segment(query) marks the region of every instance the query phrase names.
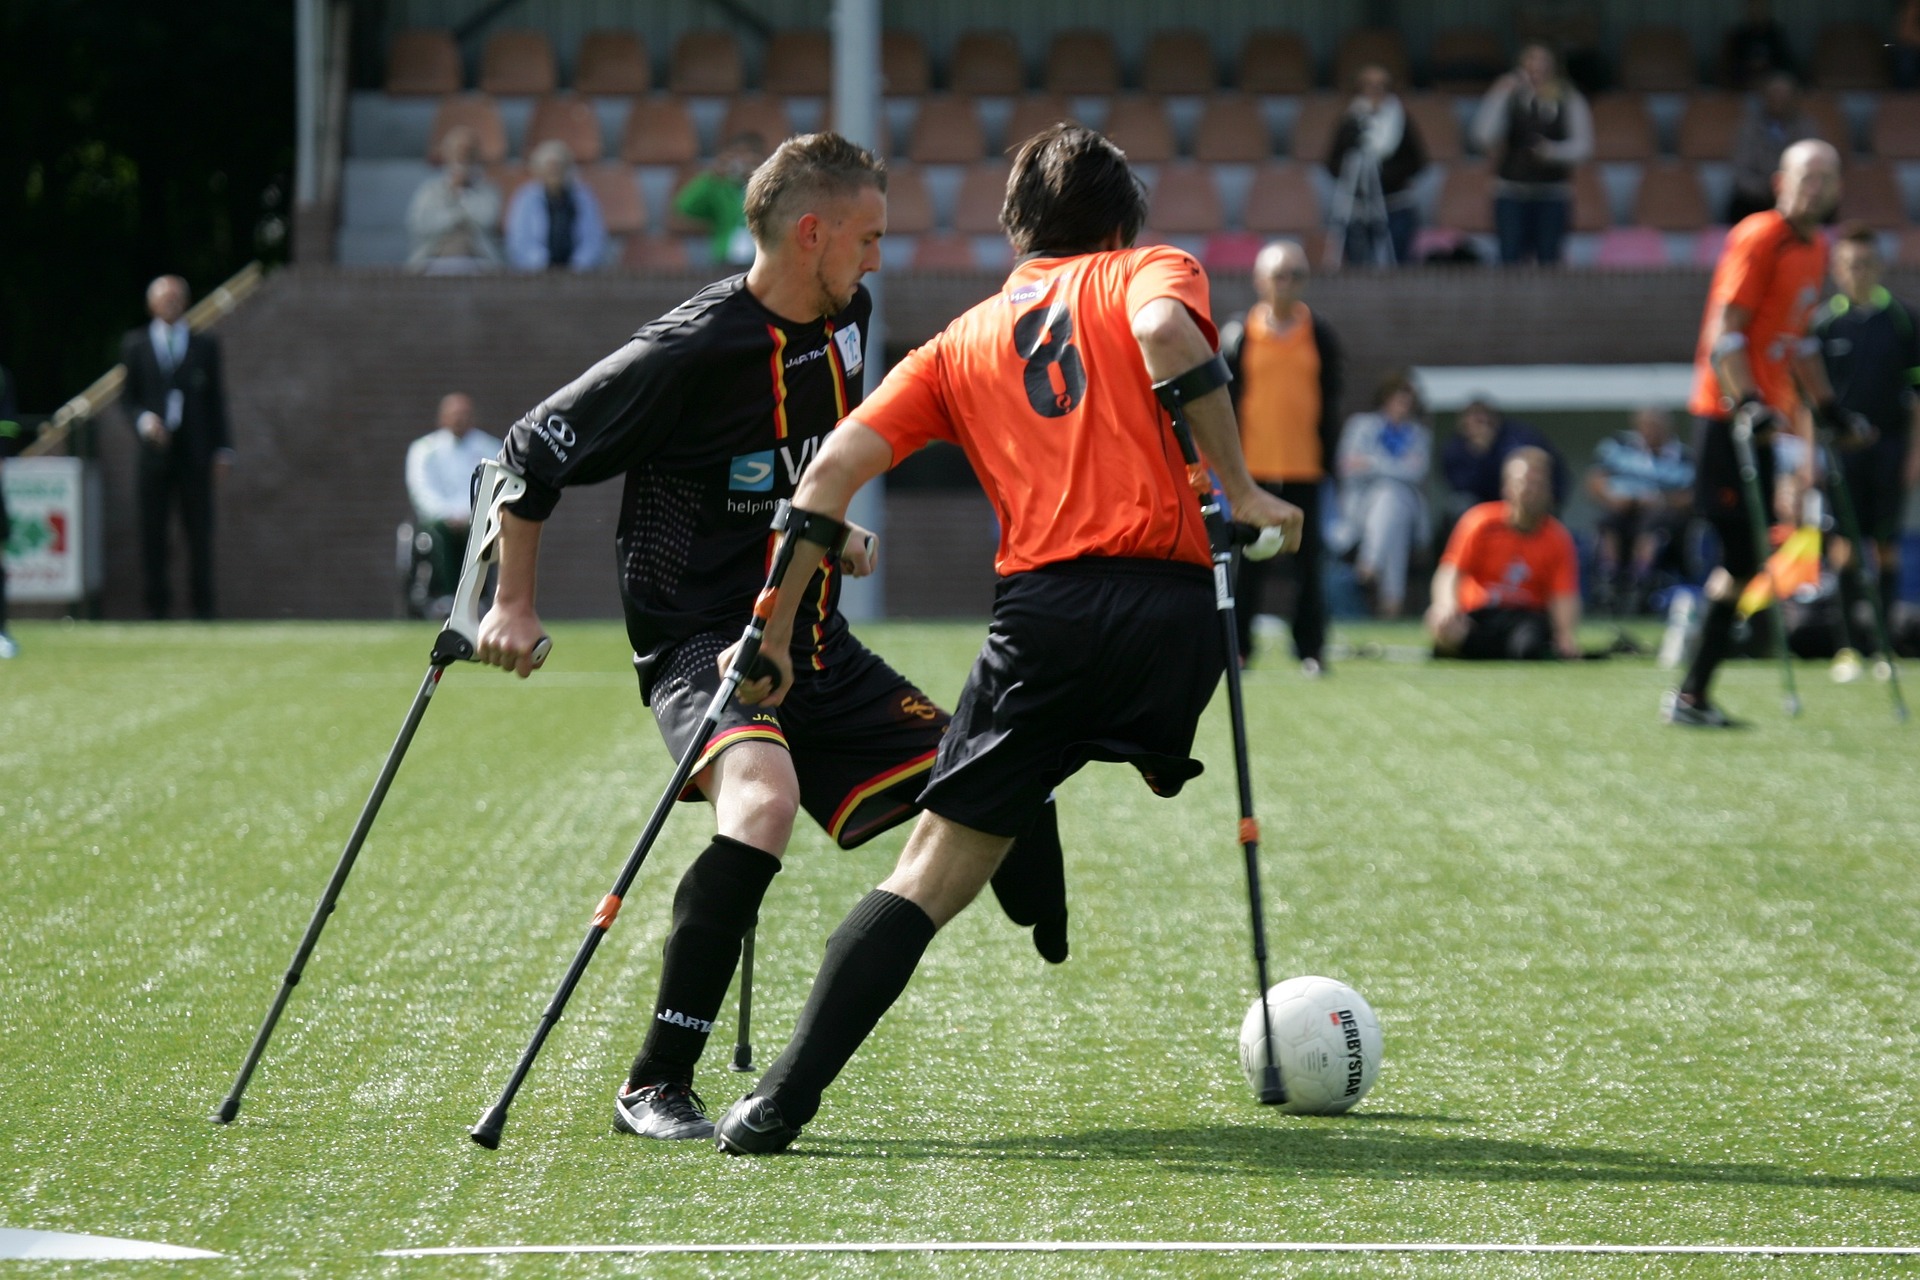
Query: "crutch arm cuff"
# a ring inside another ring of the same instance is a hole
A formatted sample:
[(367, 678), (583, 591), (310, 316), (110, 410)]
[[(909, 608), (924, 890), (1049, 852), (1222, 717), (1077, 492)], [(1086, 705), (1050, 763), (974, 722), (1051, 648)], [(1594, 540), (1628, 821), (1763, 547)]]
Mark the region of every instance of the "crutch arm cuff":
[(1208, 360), (1174, 377), (1153, 384), (1153, 390), (1163, 405), (1172, 412), (1232, 382), (1232, 375), (1225, 357), (1217, 353)]
[(843, 521), (821, 513), (806, 511), (783, 501), (776, 509), (773, 529), (801, 541), (812, 542), (827, 548), (830, 556), (837, 559), (843, 552), (850, 533), (850, 527)]

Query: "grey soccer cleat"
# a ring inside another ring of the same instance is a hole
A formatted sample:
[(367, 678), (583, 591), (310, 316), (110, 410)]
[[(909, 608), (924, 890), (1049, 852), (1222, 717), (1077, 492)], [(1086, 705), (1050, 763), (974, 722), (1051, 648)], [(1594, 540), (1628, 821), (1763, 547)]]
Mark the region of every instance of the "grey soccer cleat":
[(772, 1154), (785, 1150), (798, 1135), (799, 1130), (785, 1123), (776, 1104), (769, 1098), (748, 1095), (735, 1104), (723, 1117), (715, 1131), (715, 1145), (728, 1155), (749, 1155)]
[(627, 1090), (624, 1086), (616, 1096), (614, 1126), (616, 1131), (644, 1137), (673, 1140), (704, 1140), (713, 1137), (715, 1127), (706, 1115), (704, 1103), (688, 1085), (664, 1082)]
[(1665, 723), (1679, 727), (1722, 729), (1736, 729), (1744, 726), (1706, 701), (1693, 702), (1682, 696), (1678, 690), (1669, 690), (1662, 694), (1660, 716)]

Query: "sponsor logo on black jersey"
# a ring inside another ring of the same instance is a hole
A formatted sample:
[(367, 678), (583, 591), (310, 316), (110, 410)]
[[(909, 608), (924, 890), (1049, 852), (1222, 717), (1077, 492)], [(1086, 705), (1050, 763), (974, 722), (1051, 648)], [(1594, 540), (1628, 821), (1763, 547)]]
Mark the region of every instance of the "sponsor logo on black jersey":
[(561, 414), (551, 414), (535, 426), (535, 435), (546, 444), (557, 460), (565, 464), (569, 458), (568, 450), (576, 443), (577, 438), (574, 428)]
[(781, 445), (775, 449), (764, 450), (735, 456), (728, 464), (728, 489), (737, 492), (770, 492), (778, 475), (783, 475), (787, 484), (794, 486), (819, 447), (819, 437), (810, 437), (804, 440)]
[(849, 376), (860, 371), (863, 366), (860, 329), (858, 323), (851, 323), (846, 326), (833, 332), (832, 337), (838, 349), (843, 372)]

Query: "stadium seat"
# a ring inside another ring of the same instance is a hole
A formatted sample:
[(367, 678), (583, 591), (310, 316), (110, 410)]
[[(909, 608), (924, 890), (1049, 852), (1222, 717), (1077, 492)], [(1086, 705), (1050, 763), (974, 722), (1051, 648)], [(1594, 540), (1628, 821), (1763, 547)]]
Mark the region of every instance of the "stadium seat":
[(1159, 164), (1172, 160), (1177, 153), (1176, 137), (1162, 100), (1152, 95), (1125, 95), (1114, 100), (1105, 124), (1104, 133), (1113, 143), (1124, 151), (1132, 164)]
[(744, 84), (744, 66), (738, 42), (729, 30), (691, 30), (681, 35), (673, 48), (667, 85), (674, 93), (700, 95), (730, 95), (740, 92)]
[(1654, 157), (1658, 150), (1654, 122), (1640, 93), (1613, 93), (1596, 96), (1590, 103), (1594, 136), (1593, 159), (1601, 161), (1645, 161)]
[(1219, 84), (1211, 40), (1204, 31), (1191, 28), (1156, 31), (1148, 43), (1142, 68), (1142, 84), (1145, 92), (1159, 94), (1200, 95), (1213, 93)]
[(1665, 237), (1657, 229), (1637, 226), (1609, 229), (1601, 234), (1596, 257), (1596, 266), (1612, 269), (1645, 269), (1669, 266)]
[(887, 211), (889, 235), (920, 235), (933, 231), (937, 225), (933, 205), (920, 168), (910, 163), (888, 165)]
[(931, 61), (922, 38), (915, 32), (888, 29), (882, 36), (882, 69), (883, 91), (888, 96), (918, 96), (930, 93), (932, 86)]
[(683, 103), (675, 96), (641, 97), (635, 100), (625, 123), (620, 148), (620, 158), (632, 165), (680, 165), (697, 158), (700, 150), (696, 129)]
[(1573, 176), (1573, 206), (1570, 230), (1582, 233), (1603, 231), (1613, 224), (1607, 192), (1597, 166), (1590, 163), (1577, 167)]
[(1448, 96), (1437, 93), (1408, 93), (1401, 96), (1409, 117), (1414, 123), (1431, 162), (1445, 164), (1461, 158), (1464, 153), (1459, 119)]
[(1335, 58), (1333, 88), (1340, 93), (1350, 92), (1354, 87), (1358, 70), (1364, 65), (1380, 65), (1393, 76), (1395, 85), (1404, 88), (1412, 84), (1411, 69), (1404, 38), (1396, 27), (1364, 27), (1351, 30), (1341, 41)]
[(498, 164), (505, 159), (508, 149), (505, 128), (497, 106), (491, 98), (482, 93), (444, 96), (439, 103), (429, 133), (428, 161), (440, 164), (440, 142), (447, 132), (457, 126), (465, 126), (473, 130), (478, 140), (478, 159), (486, 165)]
[(556, 63), (552, 47), (545, 33), (537, 30), (503, 30), (488, 38), (483, 52), (478, 87), (483, 92), (498, 96), (533, 96), (553, 93), (557, 85)]
[(824, 97), (831, 92), (832, 78), (831, 34), (825, 29), (785, 29), (776, 33), (768, 44), (761, 80), (763, 91), (769, 94)]
[(1702, 229), (1694, 239), (1691, 258), (1692, 265), (1709, 268), (1716, 266), (1723, 253), (1729, 229), (1726, 225), (1713, 225)]
[(1511, 65), (1504, 43), (1494, 31), (1487, 27), (1469, 26), (1442, 29), (1435, 33), (1427, 55), (1429, 83), (1435, 92), (1461, 94), (1482, 92)]
[(949, 233), (919, 236), (915, 244), (912, 265), (916, 271), (972, 271), (976, 269), (973, 237), (964, 234)]
[(1303, 163), (1316, 164), (1324, 163), (1330, 153), (1333, 134), (1348, 103), (1347, 97), (1331, 94), (1317, 94), (1303, 98), (1291, 130), (1289, 153), (1294, 159)]
[(1315, 87), (1314, 65), (1310, 51), (1303, 38), (1297, 32), (1266, 29), (1250, 32), (1243, 44), (1238, 67), (1238, 85), (1244, 92), (1260, 94), (1309, 94)]
[(1439, 227), (1465, 233), (1488, 233), (1494, 230), (1492, 207), (1493, 193), (1491, 171), (1486, 162), (1468, 160), (1449, 165), (1436, 205), (1435, 222)]
[(1646, 165), (1643, 169), (1634, 207), (1634, 224), (1664, 232), (1689, 232), (1698, 230), (1710, 221), (1705, 197), (1694, 169), (1687, 162), (1662, 160)]
[(1196, 129), (1194, 151), (1196, 159), (1212, 163), (1263, 163), (1275, 154), (1266, 120), (1257, 101), (1246, 94), (1220, 94), (1209, 100)]
[(1006, 161), (995, 159), (975, 162), (966, 172), (959, 190), (953, 220), (954, 230), (968, 235), (986, 235), (1000, 232), (999, 214), (1005, 199), (1005, 192), (1010, 166)]
[(1111, 34), (1102, 29), (1075, 29), (1058, 32), (1052, 40), (1045, 63), (1044, 86), (1048, 91), (1069, 95), (1104, 96), (1120, 92), (1121, 78), (1118, 56)]
[(1221, 231), (1208, 236), (1201, 253), (1202, 260), (1210, 272), (1240, 272), (1252, 269), (1260, 251), (1268, 241), (1268, 237), (1249, 231)]
[(1689, 97), (1678, 124), (1676, 150), (1679, 157), (1686, 160), (1724, 161), (1730, 159), (1738, 130), (1747, 109), (1745, 100), (1741, 95), (1719, 92), (1696, 92)]
[(757, 134), (769, 153), (791, 134), (793, 130), (785, 105), (778, 99), (762, 94), (747, 93), (736, 96), (729, 101), (717, 138), (723, 147), (728, 140), (744, 134)]
[(1243, 224), (1248, 231), (1268, 235), (1296, 235), (1321, 228), (1323, 220), (1319, 199), (1305, 169), (1299, 164), (1277, 162), (1264, 165), (1255, 173), (1247, 198)]
[(1025, 87), (1024, 66), (1018, 45), (1010, 33), (999, 30), (975, 30), (964, 33), (956, 40), (951, 59), (949, 82), (951, 91), (957, 94), (1018, 95)]
[(385, 92), (395, 96), (435, 96), (458, 93), (462, 86), (462, 63), (458, 48), (450, 32), (437, 28), (400, 30), (389, 42)]
[(1885, 36), (1878, 27), (1866, 23), (1846, 22), (1829, 25), (1819, 34), (1811, 67), (1811, 82), (1822, 90), (1885, 90), (1891, 83)]
[[(1844, 155), (1857, 150), (1857, 142), (1849, 117), (1837, 92), (1825, 90), (1813, 90), (1802, 94), (1801, 106), (1817, 125), (1821, 137), (1836, 146)], [(1884, 96), (1879, 100), (1882, 106), (1892, 98)]]
[(581, 177), (599, 202), (606, 229), (610, 235), (629, 235), (642, 231), (647, 225), (646, 209), (633, 169), (625, 163), (616, 160), (599, 164), (583, 165), (579, 171)]
[(651, 59), (645, 41), (633, 31), (604, 29), (586, 32), (578, 48), (573, 80), (575, 91), (583, 95), (610, 96), (631, 96), (649, 92), (652, 85)]
[(530, 155), (536, 146), (550, 138), (565, 142), (577, 163), (590, 164), (600, 160), (603, 150), (600, 123), (591, 103), (575, 94), (562, 93), (543, 97), (536, 103), (527, 127), (521, 150), (523, 155)]
[(1871, 149), (1874, 154), (1884, 159), (1912, 160), (1920, 157), (1920, 98), (1905, 94), (1888, 94), (1881, 96), (1870, 133)]
[(645, 271), (686, 271), (690, 264), (684, 241), (675, 235), (629, 235), (622, 248), (621, 264), (630, 269)]
[(1630, 92), (1685, 92), (1693, 89), (1699, 84), (1698, 63), (1685, 28), (1675, 25), (1654, 25), (1638, 28), (1627, 35), (1620, 65), (1619, 80), (1621, 88)]
[(976, 116), (971, 98), (957, 95), (932, 95), (921, 102), (908, 141), (906, 155), (914, 162), (926, 164), (969, 164), (980, 160), (987, 152), (985, 135)]
[(1006, 123), (1002, 150), (1010, 155), (1026, 139), (1058, 122), (1077, 120), (1070, 105), (1062, 95), (1051, 93), (1027, 94), (1016, 100)]
[(1904, 201), (1890, 164), (1882, 159), (1855, 162), (1844, 166), (1842, 178), (1842, 195), (1837, 217), (1840, 222), (1858, 221), (1878, 229), (1898, 229), (1908, 222)]
[(1150, 197), (1146, 227), (1162, 235), (1208, 235), (1222, 230), (1224, 222), (1220, 198), (1209, 167), (1191, 161), (1167, 163), (1161, 170)]

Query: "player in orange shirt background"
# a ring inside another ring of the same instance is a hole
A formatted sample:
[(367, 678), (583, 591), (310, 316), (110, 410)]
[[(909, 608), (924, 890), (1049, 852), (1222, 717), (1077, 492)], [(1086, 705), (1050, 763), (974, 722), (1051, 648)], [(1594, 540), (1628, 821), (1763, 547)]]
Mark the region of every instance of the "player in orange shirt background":
[(1545, 451), (1528, 445), (1511, 453), (1502, 468), (1503, 501), (1480, 504), (1468, 510), (1455, 525), (1434, 578), (1426, 623), (1438, 656), (1467, 658), (1576, 659), (1583, 657), (1576, 638), (1580, 614), (1577, 550), (1566, 527), (1552, 515), (1552, 459)]
[(1197, 260), (1172, 247), (1129, 249), (1145, 219), (1145, 193), (1119, 150), (1091, 130), (1060, 123), (1026, 141), (1015, 156), (1000, 220), (1020, 258), (1002, 289), (910, 354), (832, 435), (799, 482), (788, 536), (799, 541), (767, 622), (761, 652), (779, 674), (741, 684), (740, 697), (778, 702), (791, 669), (786, 651), (800, 587), (828, 547), (857, 488), (936, 438), (961, 445), (1001, 521), (994, 618), (920, 801), (924, 811), (891, 876), (853, 908), (834, 933), (791, 1042), (757, 1085), (718, 1125), (716, 1143), (732, 1154), (782, 1151), (817, 1112), (823, 1092), (903, 990), (935, 933), (972, 901), (1051, 788), (1094, 759), (1133, 764), (1156, 793), (1170, 797), (1202, 769), (1189, 755), (1197, 723), (1225, 669), (1207, 533), (1155, 383), (1198, 379), (1214, 389), (1185, 402), (1191, 430), (1241, 524), (1282, 529), (1287, 550), (1299, 544), (1301, 511), (1259, 488), (1246, 468), (1210, 314), (1208, 281)]

